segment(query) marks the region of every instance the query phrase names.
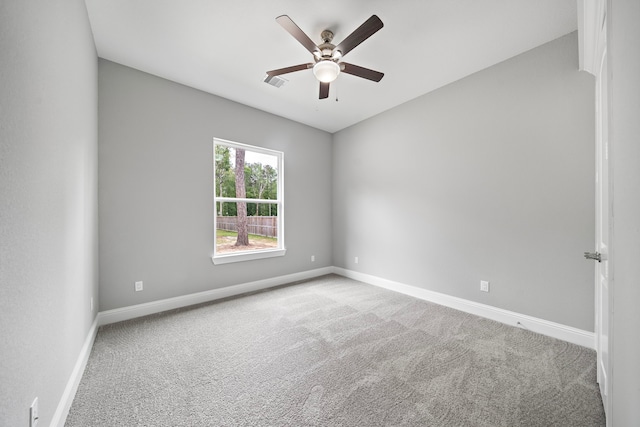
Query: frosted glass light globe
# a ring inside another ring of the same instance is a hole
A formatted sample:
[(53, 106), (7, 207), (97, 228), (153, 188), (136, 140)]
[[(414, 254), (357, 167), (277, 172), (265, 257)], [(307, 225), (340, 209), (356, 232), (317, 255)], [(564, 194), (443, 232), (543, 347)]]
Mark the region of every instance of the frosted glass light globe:
[(330, 60), (322, 60), (313, 65), (313, 72), (315, 76), (319, 81), (327, 83), (334, 81), (337, 77), (340, 72), (340, 68), (338, 64)]

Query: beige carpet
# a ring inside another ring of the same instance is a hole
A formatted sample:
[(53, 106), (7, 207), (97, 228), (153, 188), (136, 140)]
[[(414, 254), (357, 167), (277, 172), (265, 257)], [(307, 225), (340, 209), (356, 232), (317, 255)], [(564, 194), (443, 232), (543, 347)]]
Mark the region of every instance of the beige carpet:
[(595, 353), (591, 350), (333, 275), (289, 286), (101, 327), (65, 426), (70, 427), (113, 426), (577, 426), (605, 426), (601, 400), (595, 378)]

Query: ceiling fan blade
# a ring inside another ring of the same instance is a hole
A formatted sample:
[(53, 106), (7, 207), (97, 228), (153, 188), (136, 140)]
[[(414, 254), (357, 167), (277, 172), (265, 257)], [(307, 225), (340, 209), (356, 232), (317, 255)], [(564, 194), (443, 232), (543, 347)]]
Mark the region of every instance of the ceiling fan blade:
[(343, 56), (360, 44), (383, 27), (383, 22), (375, 15), (372, 16), (340, 43), (334, 50), (339, 50)]
[(267, 71), (267, 75), (270, 77), (276, 76), (289, 73), (308, 69), (313, 67), (314, 63), (310, 63), (306, 64), (302, 64), (288, 67), (269, 71)]
[(351, 64), (342, 62), (340, 63), (342, 72), (377, 82), (378, 82), (383, 78), (384, 74), (380, 72), (366, 68)]
[(276, 21), (288, 32), (306, 48), (312, 54), (321, 52), (318, 47), (287, 15), (281, 15), (276, 18)]
[(320, 82), (319, 99), (324, 99), (328, 98), (329, 94), (329, 89), (330, 83)]

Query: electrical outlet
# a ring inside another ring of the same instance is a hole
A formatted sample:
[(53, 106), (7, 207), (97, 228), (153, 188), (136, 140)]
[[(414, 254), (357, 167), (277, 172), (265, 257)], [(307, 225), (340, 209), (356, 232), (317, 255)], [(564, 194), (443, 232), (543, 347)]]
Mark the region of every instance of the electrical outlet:
[(354, 263), (357, 264), (359, 263), (359, 258), (356, 256), (354, 259)]
[(136, 281), (135, 284), (135, 290), (136, 292), (143, 291), (143, 282), (141, 281)]
[(315, 262), (315, 255), (311, 255), (311, 262)]
[(480, 290), (484, 292), (489, 292), (489, 282), (487, 281), (481, 281), (480, 284)]
[(30, 424), (29, 422), (29, 427), (36, 427), (38, 423), (39, 418), (38, 403), (38, 398), (36, 397), (30, 407), (29, 416)]

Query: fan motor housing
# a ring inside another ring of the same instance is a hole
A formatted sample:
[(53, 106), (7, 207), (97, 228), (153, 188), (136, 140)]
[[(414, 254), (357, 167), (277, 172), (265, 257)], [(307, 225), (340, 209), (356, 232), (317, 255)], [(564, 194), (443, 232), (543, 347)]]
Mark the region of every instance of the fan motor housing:
[(330, 43), (332, 40), (334, 36), (334, 34), (332, 31), (328, 30), (324, 30), (321, 34), (321, 39), (326, 43)]

